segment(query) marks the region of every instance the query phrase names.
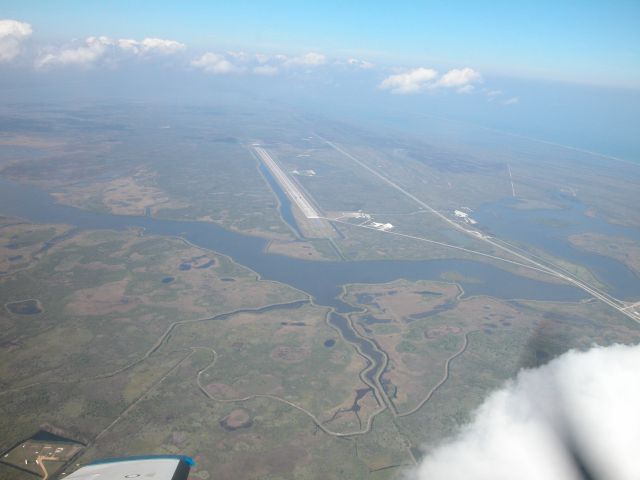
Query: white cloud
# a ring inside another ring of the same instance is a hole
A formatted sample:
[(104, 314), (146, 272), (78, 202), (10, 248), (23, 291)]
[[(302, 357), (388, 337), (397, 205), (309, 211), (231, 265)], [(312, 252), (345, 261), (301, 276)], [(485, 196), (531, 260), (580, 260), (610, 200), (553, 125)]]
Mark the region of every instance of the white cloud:
[(118, 46), (124, 50), (135, 54), (144, 55), (148, 54), (169, 55), (177, 53), (182, 50), (184, 50), (186, 46), (182, 43), (176, 41), (157, 38), (146, 38), (141, 41), (139, 41), (128, 39), (122, 39), (118, 40)]
[(272, 76), (278, 74), (282, 68), (292, 69), (299, 67), (309, 68), (318, 66), (326, 63), (326, 57), (322, 54), (311, 52), (300, 56), (290, 57), (282, 54), (270, 55), (260, 53), (250, 54), (243, 52), (230, 52), (218, 53), (210, 52), (206, 53), (199, 58), (191, 62), (191, 66), (201, 69), (207, 73), (222, 74), (247, 72), (251, 72), (257, 75), (268, 76)]
[(243, 71), (243, 67), (238, 66), (233, 63), (223, 55), (210, 52), (204, 54), (198, 59), (191, 62), (192, 67), (201, 69), (205, 72), (215, 74), (224, 74), (237, 73)]
[(466, 67), (461, 69), (453, 69), (444, 74), (437, 82), (437, 86), (446, 87), (461, 87), (482, 81), (481, 74), (469, 67)]
[(376, 66), (372, 63), (361, 59), (350, 58), (347, 60), (347, 64), (363, 69), (370, 69), (375, 67)]
[(472, 93), (475, 89), (474, 84), (483, 81), (480, 73), (468, 67), (450, 70), (438, 78), (438, 73), (435, 69), (420, 67), (397, 74), (389, 76), (380, 83), (379, 88), (389, 90), (395, 94), (406, 94), (417, 93), (440, 88), (456, 88), (457, 93), (466, 94)]
[(271, 59), (271, 57), (270, 56), (265, 54), (264, 54), (259, 53), (255, 54), (256, 61), (260, 64), (264, 64), (270, 61)]
[(32, 28), (30, 24), (10, 19), (0, 20), (0, 63), (10, 61), (17, 57), (21, 51), (23, 42), (31, 36), (32, 32)]
[(483, 89), (487, 97), (487, 103), (496, 102), (502, 105), (513, 105), (519, 103), (519, 98), (514, 96), (509, 97), (508, 92), (504, 92), (501, 90), (493, 90)]
[(275, 75), (280, 71), (277, 67), (269, 65), (259, 65), (255, 67), (254, 66), (253, 71), (255, 74), (269, 76)]
[(283, 55), (276, 56), (284, 61), (285, 65), (294, 66), (318, 66), (323, 64), (327, 61), (325, 55), (318, 53), (314, 52), (310, 52), (303, 55), (289, 58)]
[(84, 45), (76, 48), (70, 48), (62, 49), (40, 56), (36, 61), (36, 67), (41, 68), (58, 65), (90, 65), (105, 55), (108, 49), (114, 47), (115, 42), (107, 37), (102, 36), (100, 37), (88, 37), (85, 41)]
[(185, 48), (184, 44), (176, 41), (156, 38), (146, 38), (140, 41), (129, 39), (112, 39), (105, 36), (93, 37), (86, 38), (83, 45), (57, 49), (50, 49), (36, 59), (36, 68), (42, 68), (60, 65), (68, 65), (89, 66), (102, 59), (116, 60), (127, 55), (141, 56), (164, 55), (169, 55), (177, 53)]
[(237, 61), (241, 62), (245, 62), (250, 61), (251, 57), (248, 53), (241, 51), (227, 51), (225, 55)]
[(625, 480), (640, 479), (640, 466), (637, 449), (640, 443), (640, 383), (637, 376), (640, 371), (640, 346), (615, 345), (610, 347), (595, 347), (586, 352), (571, 351), (537, 369), (523, 371), (502, 389), (493, 393), (476, 412), (473, 422), (464, 428), (456, 438), (432, 451), (415, 469), (407, 473), (407, 478), (423, 480), (510, 480), (515, 478), (525, 480), (575, 480), (579, 478), (565, 444), (561, 439), (571, 437), (585, 462), (596, 478)]
[(432, 81), (437, 77), (438, 73), (436, 70), (419, 67), (402, 73), (389, 76), (379, 84), (379, 89), (389, 90), (395, 94), (403, 94), (416, 93), (424, 90), (433, 85)]

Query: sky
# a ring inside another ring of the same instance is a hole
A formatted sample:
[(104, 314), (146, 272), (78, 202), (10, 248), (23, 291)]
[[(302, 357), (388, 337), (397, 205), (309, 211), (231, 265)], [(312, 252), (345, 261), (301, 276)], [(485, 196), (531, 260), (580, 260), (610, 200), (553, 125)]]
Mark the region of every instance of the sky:
[(602, 85), (640, 87), (640, 5), (639, 1), (546, 1), (384, 1), (370, 0), (366, 2), (325, 1), (194, 1), (184, 2), (160, 0), (65, 1), (1, 0), (0, 16), (32, 23), (42, 40), (59, 41), (96, 35), (128, 38), (147, 37), (171, 38), (199, 49), (215, 47), (300, 53), (304, 50), (319, 50), (330, 56), (368, 56), (373, 61), (414, 65), (435, 61), (444, 65), (465, 64), (493, 73)]
[(640, 137), (636, 119), (640, 101), (640, 1), (523, 1), (299, 1), (282, 0), (260, 1), (155, 1), (0, 0), (0, 101), (64, 98), (69, 95), (120, 95), (129, 99), (171, 98), (198, 101), (233, 90), (261, 94), (282, 102), (295, 103), (358, 121), (387, 116), (430, 114), (639, 161)]

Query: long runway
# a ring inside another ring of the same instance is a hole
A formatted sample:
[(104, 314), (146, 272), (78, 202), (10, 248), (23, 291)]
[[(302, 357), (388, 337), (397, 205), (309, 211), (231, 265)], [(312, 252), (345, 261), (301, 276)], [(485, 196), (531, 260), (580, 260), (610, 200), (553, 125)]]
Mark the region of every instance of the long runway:
[(254, 149), (258, 155), (288, 196), (300, 209), (306, 218), (321, 218), (319, 214), (304, 195), (290, 178), (285, 173), (267, 152), (267, 151), (260, 147), (254, 146)]

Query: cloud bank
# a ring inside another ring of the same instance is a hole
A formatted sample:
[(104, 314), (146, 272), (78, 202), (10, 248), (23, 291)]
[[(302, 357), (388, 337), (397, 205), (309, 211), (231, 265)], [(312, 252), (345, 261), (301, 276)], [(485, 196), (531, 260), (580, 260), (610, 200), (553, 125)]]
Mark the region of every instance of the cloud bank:
[(415, 470), (408, 472), (406, 478), (414, 480), (513, 480), (579, 480), (561, 437), (569, 433), (594, 476), (600, 479), (632, 480), (640, 478), (640, 463), (637, 459), (640, 442), (640, 346), (615, 345), (610, 347), (596, 347), (586, 352), (570, 351), (541, 368), (522, 371), (516, 379), (492, 394), (476, 412), (474, 420), (460, 432), (456, 438), (432, 451)]
[(450, 70), (446, 73), (438, 80), (437, 85), (444, 87), (465, 87), (482, 80), (481, 75), (476, 71), (468, 67), (460, 69), (454, 69)]
[(375, 67), (375, 64), (372, 63), (362, 59), (350, 58), (346, 61), (348, 65), (367, 70)]
[(438, 73), (435, 69), (429, 69), (420, 67), (398, 74), (392, 75), (383, 80), (379, 86), (380, 89), (389, 90), (395, 94), (405, 94), (416, 93), (427, 89), (435, 83), (431, 83), (437, 77)]
[(155, 38), (146, 38), (140, 41), (129, 39), (115, 39), (105, 36), (92, 36), (85, 39), (82, 44), (69, 46), (62, 48), (49, 48), (36, 59), (36, 68), (42, 68), (67, 65), (90, 66), (102, 60), (113, 62), (128, 56), (142, 57), (172, 55), (185, 49), (185, 45), (177, 41)]
[[(43, 45), (30, 47), (30, 55), (22, 55), (36, 70), (45, 71), (57, 68), (72, 67), (83, 69), (98, 67), (114, 68), (124, 64), (130, 65), (135, 61), (149, 62), (184, 52), (181, 62), (171, 62), (176, 66), (189, 66), (206, 74), (221, 75), (243, 74), (270, 77), (282, 74), (296, 76), (301, 73), (310, 78), (313, 73), (321, 69), (343, 72), (347, 69), (367, 71), (377, 67), (367, 60), (351, 57), (329, 60), (325, 54), (315, 51), (295, 55), (279, 54), (250, 53), (239, 51), (208, 51), (195, 56), (187, 50), (187, 45), (175, 40), (151, 37), (140, 40), (128, 38), (114, 38), (107, 36), (90, 36), (82, 40), (74, 40), (63, 45)], [(440, 89), (451, 89), (463, 94), (475, 93), (476, 84), (483, 82), (480, 73), (469, 67), (450, 70), (441, 75), (436, 69), (421, 67), (394, 73), (378, 84), (379, 89), (389, 91), (394, 94), (411, 94)], [(10, 63), (21, 54), (25, 42), (34, 34), (31, 25), (17, 20), (0, 19), (0, 63)], [(502, 99), (501, 105), (511, 105), (519, 102), (516, 97)]]
[(30, 24), (14, 20), (6, 19), (4, 20), (0, 20), (0, 63), (5, 62), (9, 62), (19, 55), (22, 49), (22, 43), (32, 35), (32, 28)]
[(207, 73), (218, 74), (224, 74), (237, 73), (243, 70), (243, 68), (234, 64), (223, 55), (210, 52), (204, 54), (199, 58), (191, 62), (191, 66), (201, 70)]
[(288, 58), (284, 61), (284, 64), (290, 66), (316, 66), (323, 65), (326, 61), (325, 55), (315, 52), (310, 52), (303, 55), (294, 57)]
[(176, 41), (157, 38), (146, 38), (141, 41), (139, 41), (128, 39), (122, 39), (117, 42), (119, 47), (124, 50), (139, 55), (155, 54), (160, 55), (169, 55), (177, 53), (186, 48), (185, 45)]
[(475, 89), (473, 84), (482, 82), (482, 77), (480, 73), (468, 67), (450, 70), (440, 77), (436, 69), (420, 67), (387, 77), (379, 84), (379, 88), (385, 90), (389, 90), (394, 94), (410, 94), (433, 90), (440, 88), (456, 88), (459, 93), (470, 93)]
[(289, 70), (299, 68), (309, 69), (321, 66), (326, 63), (325, 55), (315, 52), (311, 52), (298, 56), (290, 57), (282, 54), (270, 55), (260, 53), (254, 54), (229, 51), (222, 53), (207, 52), (191, 62), (191, 66), (207, 73), (220, 75), (236, 73), (250, 72), (257, 75), (268, 76), (276, 75), (284, 69)]

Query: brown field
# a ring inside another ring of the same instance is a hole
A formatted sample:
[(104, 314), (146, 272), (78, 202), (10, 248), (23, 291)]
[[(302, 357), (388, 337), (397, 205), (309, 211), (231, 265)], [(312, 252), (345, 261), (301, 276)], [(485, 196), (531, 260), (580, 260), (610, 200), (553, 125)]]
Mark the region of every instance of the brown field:
[(251, 426), (252, 421), (250, 413), (246, 409), (240, 408), (232, 411), (220, 421), (221, 426), (227, 430), (232, 431), (237, 430), (243, 428), (247, 428)]
[[(352, 305), (365, 306), (369, 312), (380, 318), (391, 319), (398, 323), (404, 323), (409, 316), (424, 313), (453, 301), (462, 291), (457, 284), (441, 282), (409, 282), (401, 280), (392, 283), (369, 285), (357, 285), (349, 286), (345, 291), (343, 299)], [(358, 295), (364, 295), (371, 297), (370, 301), (363, 303), (358, 300)]]
[(275, 254), (285, 255), (297, 258), (318, 261), (329, 260), (333, 260), (335, 259), (320, 251), (310, 242), (298, 241), (271, 241), (267, 248), (267, 252)]
[(413, 409), (442, 378), (446, 361), (462, 349), (465, 343), (464, 334), (476, 331), (510, 328), (523, 318), (516, 309), (503, 302), (487, 297), (474, 297), (460, 300), (461, 289), (455, 284), (440, 282), (408, 282), (403, 280), (387, 284), (373, 285), (353, 285), (348, 287), (343, 298), (354, 306), (366, 309), (361, 313), (353, 314), (352, 318), (360, 334), (374, 339), (389, 358), (389, 364), (382, 379), (390, 384), (387, 388), (399, 413)]

